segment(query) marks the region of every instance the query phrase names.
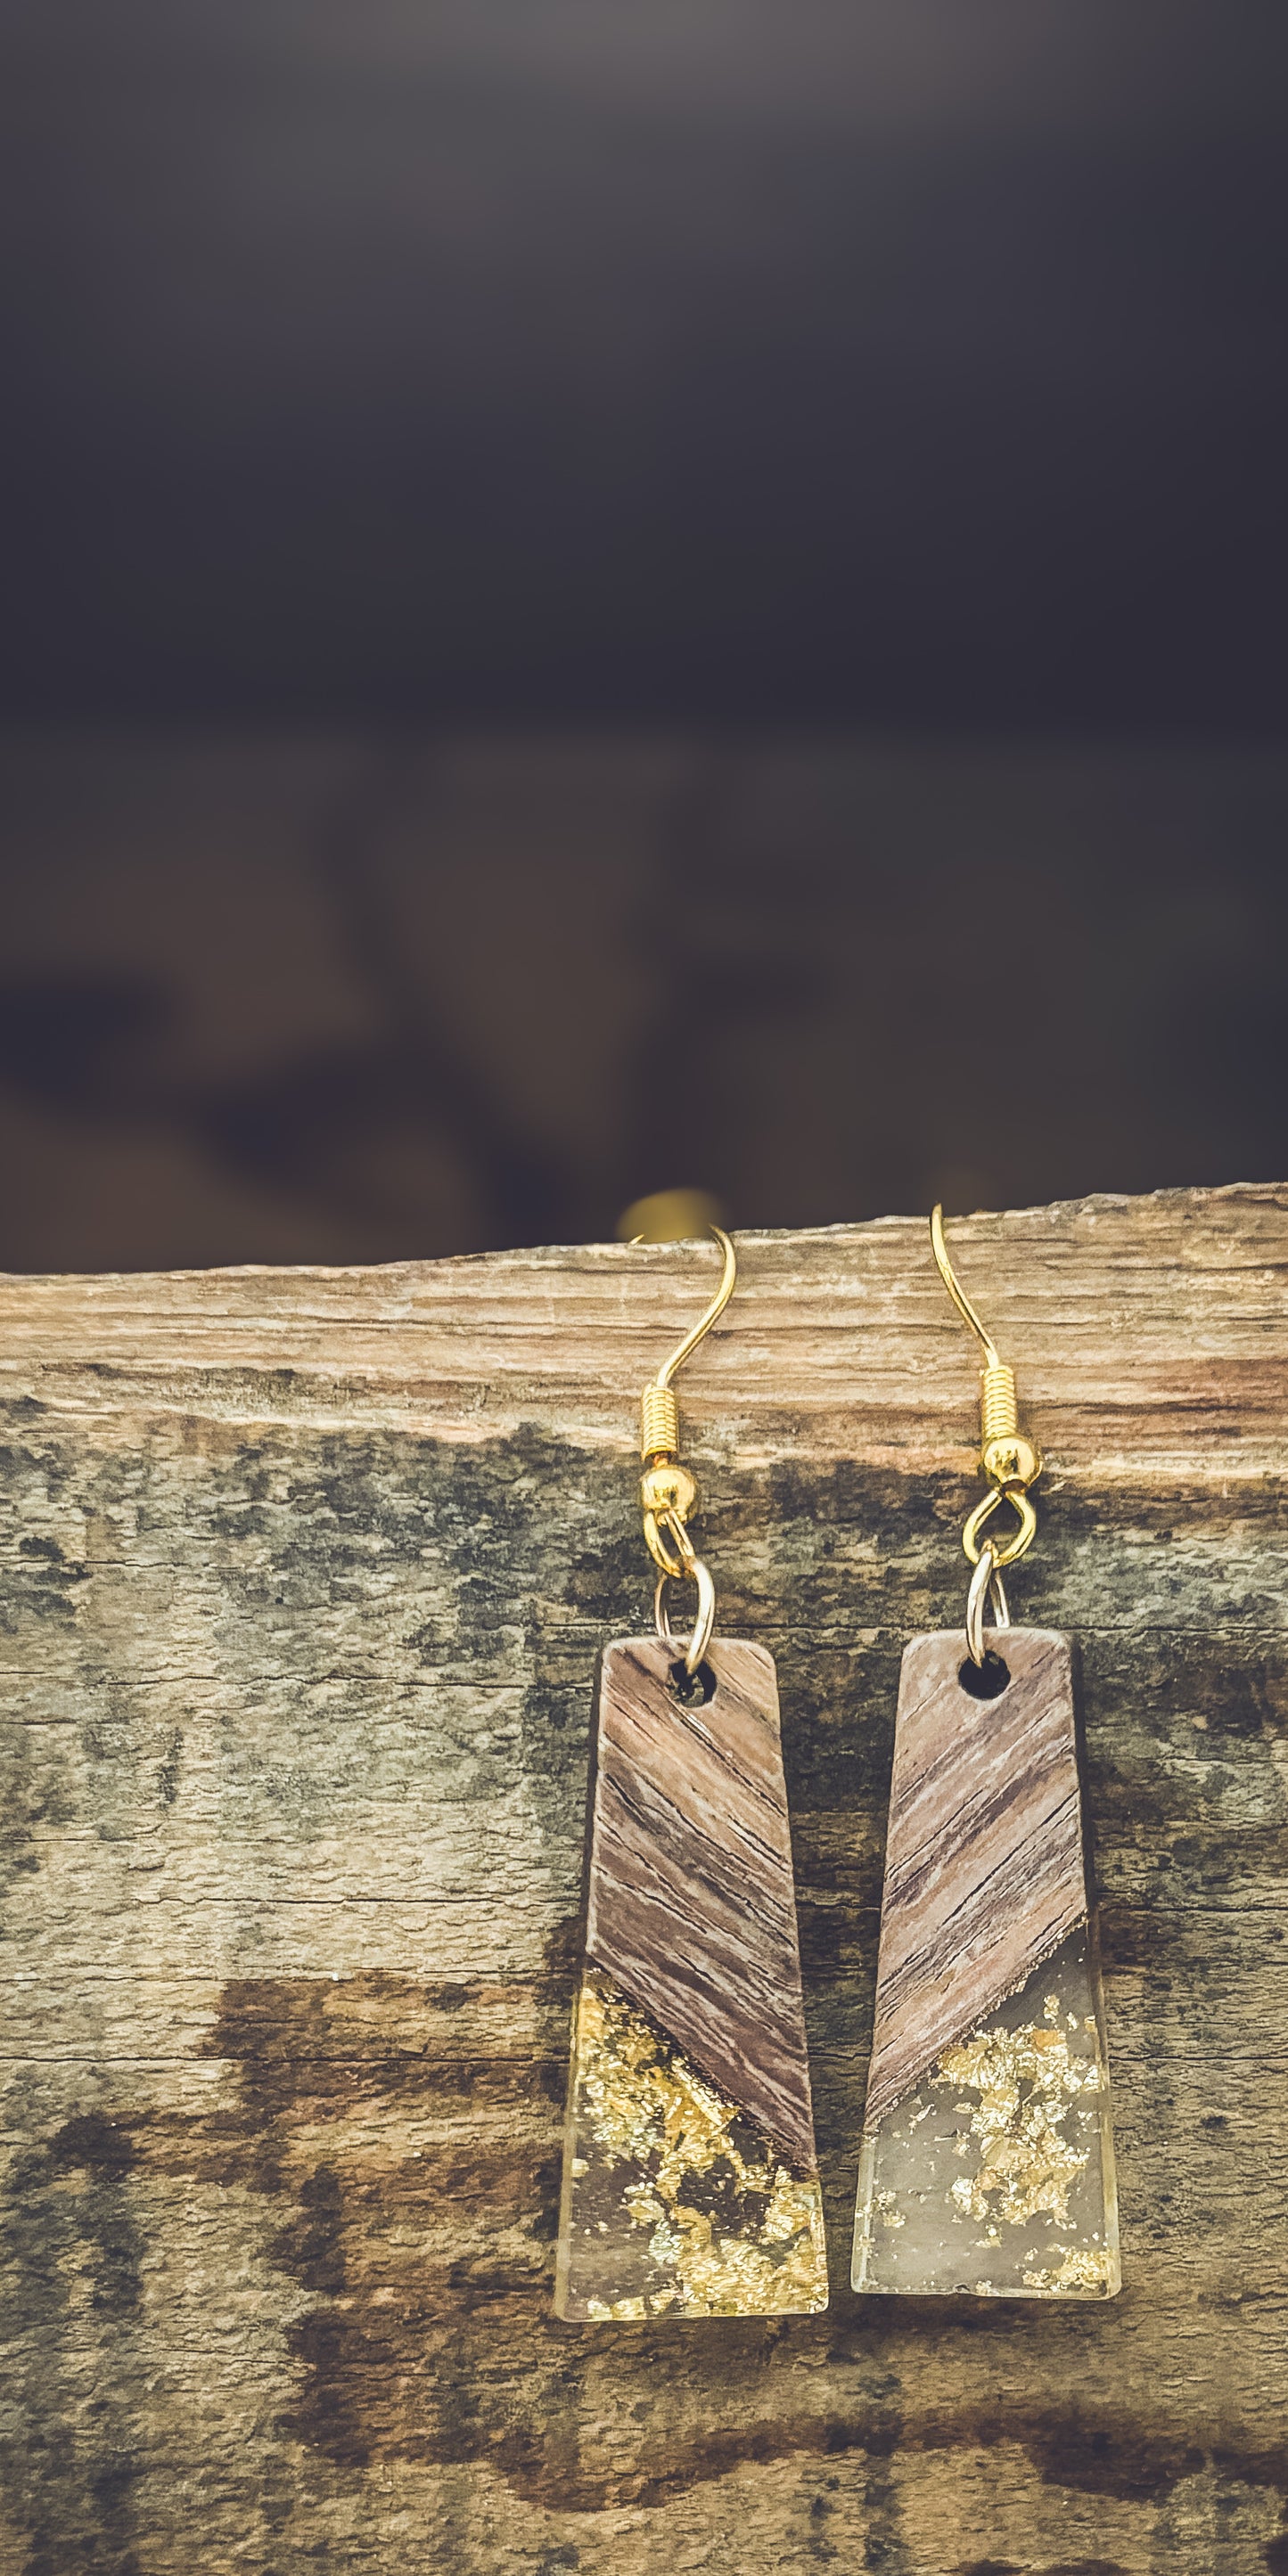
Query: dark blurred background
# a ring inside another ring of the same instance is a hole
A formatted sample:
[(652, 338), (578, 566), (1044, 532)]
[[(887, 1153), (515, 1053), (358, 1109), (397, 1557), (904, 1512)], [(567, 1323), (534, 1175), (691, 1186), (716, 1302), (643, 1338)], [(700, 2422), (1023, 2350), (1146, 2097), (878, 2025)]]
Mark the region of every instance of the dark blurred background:
[(780, 1224), (1282, 1174), (1288, 1086), (1288, 727), (1285, 722), (1288, 13), (1235, 0), (880, 0), (94, 0), (36, 0), (0, 16), (6, 519), (0, 803), (0, 1262), (19, 1269), (398, 1257), (610, 1232), (627, 1200), (678, 1181), (713, 1190), (734, 1224)]

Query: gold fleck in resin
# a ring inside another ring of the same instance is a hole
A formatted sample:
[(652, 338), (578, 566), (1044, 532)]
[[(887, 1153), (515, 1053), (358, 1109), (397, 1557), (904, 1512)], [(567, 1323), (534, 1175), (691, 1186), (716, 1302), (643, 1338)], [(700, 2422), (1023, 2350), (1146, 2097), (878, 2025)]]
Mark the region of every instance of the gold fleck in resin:
[[(933, 2076), (978, 2097), (969, 2115), (969, 2134), (981, 2142), (978, 2169), (954, 2178), (950, 2194), (957, 2207), (979, 2221), (1023, 2222), (1045, 2211), (1061, 2226), (1068, 2225), (1070, 2187), (1089, 2162), (1089, 2149), (1074, 2145), (1064, 2132), (1067, 2112), (1080, 2095), (1100, 2089), (1096, 2061), (1071, 2057), (1063, 2032), (1030, 2024), (1013, 2031), (996, 2027), (943, 2054)], [(956, 2152), (967, 2147), (965, 2138), (955, 2141)], [(1056, 2019), (1048, 1998), (1047, 2021)]]
[(1108, 2297), (1120, 2287), (1116, 2202), (1107, 2074), (1088, 1936), (1081, 1928), (978, 2031), (943, 2052), (916, 2092), (889, 2110), (863, 2141), (853, 2269), (854, 2287), (872, 2291), (1042, 2297)]
[(1115, 2260), (1106, 2249), (1078, 2248), (1069, 2251), (1057, 2267), (1036, 2271), (1025, 2271), (1025, 2286), (1037, 2294), (1055, 2295), (1072, 2292), (1093, 2296), (1110, 2296), (1118, 2286)]
[(571, 2321), (625, 2321), (657, 2316), (761, 2315), (818, 2312), (828, 2303), (820, 2186), (791, 2172), (759, 2129), (713, 2087), (601, 1970), (587, 1969), (576, 2012), (556, 2282), (556, 2314)]

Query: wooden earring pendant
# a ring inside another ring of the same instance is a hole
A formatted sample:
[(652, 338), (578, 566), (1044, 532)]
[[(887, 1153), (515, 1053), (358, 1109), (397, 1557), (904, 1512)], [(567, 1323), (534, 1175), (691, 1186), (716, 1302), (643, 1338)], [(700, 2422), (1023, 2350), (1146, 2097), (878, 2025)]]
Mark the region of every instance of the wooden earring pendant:
[[(679, 1413), (670, 1380), (726, 1306), (737, 1277), (733, 1244), (713, 1226), (725, 1259), (721, 1290), (642, 1396), (642, 1501), (646, 1542), (657, 1570), (654, 1635), (609, 1643), (601, 1660), (587, 1846), (584, 1967), (574, 2015), (556, 2273), (556, 2315), (576, 2323), (819, 2312), (827, 2306), (827, 2271), (804, 2024), (793, 1876), (774, 1660), (758, 1643), (715, 1635), (715, 1589), (686, 1526), (698, 1500), (695, 1479), (679, 1459)], [(697, 1612), (687, 1645), (672, 1634), (666, 1604), (670, 1583), (693, 1585)]]
[[(991, 1488), (967, 1520), (962, 1541), (972, 1568), (965, 1630), (914, 1637), (903, 1656), (895, 1734), (873, 2038), (860, 2165), (852, 2279), (868, 2292), (1106, 2299), (1121, 2287), (1113, 2142), (1099, 1971), (1083, 1834), (1070, 1641), (1058, 1633), (1010, 1626), (1002, 1574), (1030, 1548), (1037, 1522), (1029, 1490), (1042, 1470), (1038, 1450), (1019, 1433), (1015, 1381), (954, 1278), (936, 1207), (931, 1240), (944, 1285), (983, 1346), (981, 1469)], [(984, 1531), (1003, 1502), (1017, 1515), (1005, 1539)], [(988, 1599), (996, 1622), (988, 1647), (983, 1622)]]

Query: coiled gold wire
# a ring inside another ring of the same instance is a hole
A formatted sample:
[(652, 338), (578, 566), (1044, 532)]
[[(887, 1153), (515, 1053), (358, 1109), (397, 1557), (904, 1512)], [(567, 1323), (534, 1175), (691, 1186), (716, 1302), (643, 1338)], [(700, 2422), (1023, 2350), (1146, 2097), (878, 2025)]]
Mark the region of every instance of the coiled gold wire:
[(1015, 1372), (1005, 1364), (997, 1363), (985, 1367), (981, 1374), (981, 1448), (986, 1448), (991, 1439), (1011, 1437), (1017, 1434), (1019, 1425)]
[(645, 1462), (657, 1457), (674, 1457), (679, 1449), (679, 1419), (677, 1398), (670, 1387), (653, 1383), (644, 1388), (641, 1399), (640, 1455)]

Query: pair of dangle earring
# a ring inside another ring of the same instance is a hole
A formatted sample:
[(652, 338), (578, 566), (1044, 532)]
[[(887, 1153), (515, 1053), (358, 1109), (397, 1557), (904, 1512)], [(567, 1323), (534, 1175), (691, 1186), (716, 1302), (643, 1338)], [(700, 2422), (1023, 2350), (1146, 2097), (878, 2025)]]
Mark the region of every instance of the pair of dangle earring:
[[(587, 1847), (584, 1971), (575, 2011), (556, 2275), (556, 2313), (569, 2322), (818, 2312), (827, 2305), (827, 2269), (815, 2149), (774, 1659), (757, 1643), (715, 1636), (715, 1588), (687, 1530), (698, 1489), (682, 1460), (673, 1376), (725, 1309), (737, 1279), (733, 1245), (713, 1227), (725, 1260), (720, 1290), (642, 1397), (643, 1529), (657, 1572), (654, 1637), (610, 1643), (602, 1657)], [(1014, 1381), (954, 1277), (936, 1209), (931, 1240), (945, 1286), (983, 1346), (981, 1467), (990, 1487), (962, 1534), (971, 1569), (965, 1630), (915, 1637), (904, 1653), (898, 1704), (873, 2037), (854, 2235), (853, 2286), (864, 2291), (1106, 2297), (1119, 2287), (1112, 2148), (1099, 1985), (1086, 1879), (1069, 1640), (1010, 1625), (1002, 1575), (1033, 1543), (1039, 1454), (1019, 1433)], [(670, 1629), (669, 1587), (693, 1585), (695, 1622), (686, 1643)], [(1005, 1502), (1017, 1523), (1004, 1539), (990, 1525)], [(985, 1645), (988, 1601), (1006, 1651)]]

